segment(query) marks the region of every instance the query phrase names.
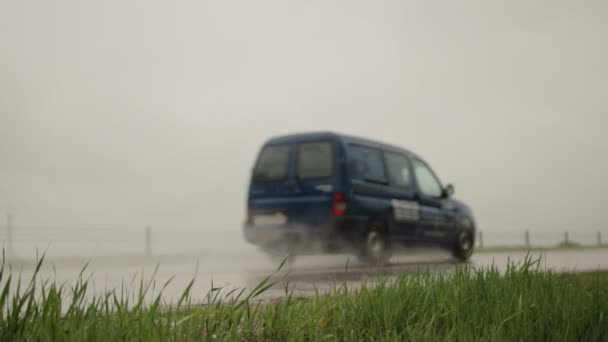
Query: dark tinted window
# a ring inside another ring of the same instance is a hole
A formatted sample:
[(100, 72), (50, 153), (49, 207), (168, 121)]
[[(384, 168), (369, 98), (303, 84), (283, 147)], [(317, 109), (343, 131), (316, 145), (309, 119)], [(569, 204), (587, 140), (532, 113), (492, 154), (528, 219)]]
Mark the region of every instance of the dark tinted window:
[(386, 165), (389, 178), (391, 184), (395, 186), (407, 188), (412, 188), (412, 177), (410, 172), (409, 161), (405, 156), (397, 153), (390, 152), (386, 152), (385, 155), (386, 161)]
[(330, 177), (333, 173), (333, 164), (334, 159), (333, 154), (333, 147), (332, 143), (326, 142), (321, 142), (319, 143), (307, 143), (300, 145), (298, 156), (298, 177), (301, 179), (317, 179)]
[(385, 175), (383, 156), (381, 151), (371, 148), (359, 146), (350, 146), (350, 167), (354, 178), (369, 181), (376, 182), (387, 183), (386, 173)]
[(261, 152), (255, 168), (253, 177), (255, 181), (265, 182), (270, 181), (278, 181), (286, 179), (288, 170), (288, 163), (290, 146), (285, 145), (278, 146), (266, 146)]

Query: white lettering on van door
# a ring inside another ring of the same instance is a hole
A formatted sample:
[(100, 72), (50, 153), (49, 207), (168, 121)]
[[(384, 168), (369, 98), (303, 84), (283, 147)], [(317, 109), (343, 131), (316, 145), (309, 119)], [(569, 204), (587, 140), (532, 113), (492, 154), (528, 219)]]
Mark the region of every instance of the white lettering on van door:
[(330, 184), (327, 184), (323, 185), (319, 185), (315, 186), (315, 190), (316, 189), (322, 192), (328, 193), (333, 191), (333, 186)]
[(391, 204), (393, 208), (394, 216), (395, 220), (401, 222), (416, 222), (420, 220), (420, 211), (418, 202), (399, 200), (392, 200)]

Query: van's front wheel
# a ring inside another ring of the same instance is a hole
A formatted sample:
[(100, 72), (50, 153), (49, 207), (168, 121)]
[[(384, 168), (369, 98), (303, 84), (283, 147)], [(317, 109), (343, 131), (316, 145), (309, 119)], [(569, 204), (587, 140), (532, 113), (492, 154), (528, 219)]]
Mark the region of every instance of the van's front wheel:
[(468, 261), (472, 254), (473, 253), (474, 245), (473, 235), (468, 231), (463, 230), (458, 234), (455, 242), (454, 243), (452, 253), (455, 258), (459, 259), (459, 261), (464, 262)]
[(380, 266), (388, 262), (390, 258), (390, 250), (387, 239), (387, 232), (384, 224), (379, 221), (374, 221), (370, 223), (360, 250), (358, 256), (361, 261), (375, 265)]

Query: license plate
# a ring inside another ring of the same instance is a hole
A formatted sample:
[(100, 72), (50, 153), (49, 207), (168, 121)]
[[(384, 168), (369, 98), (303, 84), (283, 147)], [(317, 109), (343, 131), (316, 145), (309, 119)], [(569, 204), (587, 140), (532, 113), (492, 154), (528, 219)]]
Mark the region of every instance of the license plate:
[(285, 215), (281, 213), (277, 213), (273, 214), (259, 215), (254, 215), (253, 220), (254, 225), (259, 226), (278, 225), (282, 225), (286, 223), (287, 219)]

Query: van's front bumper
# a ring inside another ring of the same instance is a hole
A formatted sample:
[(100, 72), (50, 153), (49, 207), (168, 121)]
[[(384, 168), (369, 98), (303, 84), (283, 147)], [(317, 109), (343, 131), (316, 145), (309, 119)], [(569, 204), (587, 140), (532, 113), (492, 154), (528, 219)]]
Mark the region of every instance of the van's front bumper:
[(339, 251), (350, 248), (359, 241), (364, 232), (365, 224), (362, 220), (355, 217), (346, 217), (333, 218), (330, 222), (319, 225), (312, 225), (293, 223), (277, 226), (256, 226), (249, 224), (245, 224), (243, 228), (244, 237), (247, 242), (265, 249), (282, 248), (286, 244), (302, 252), (309, 250), (315, 252), (326, 252)]

